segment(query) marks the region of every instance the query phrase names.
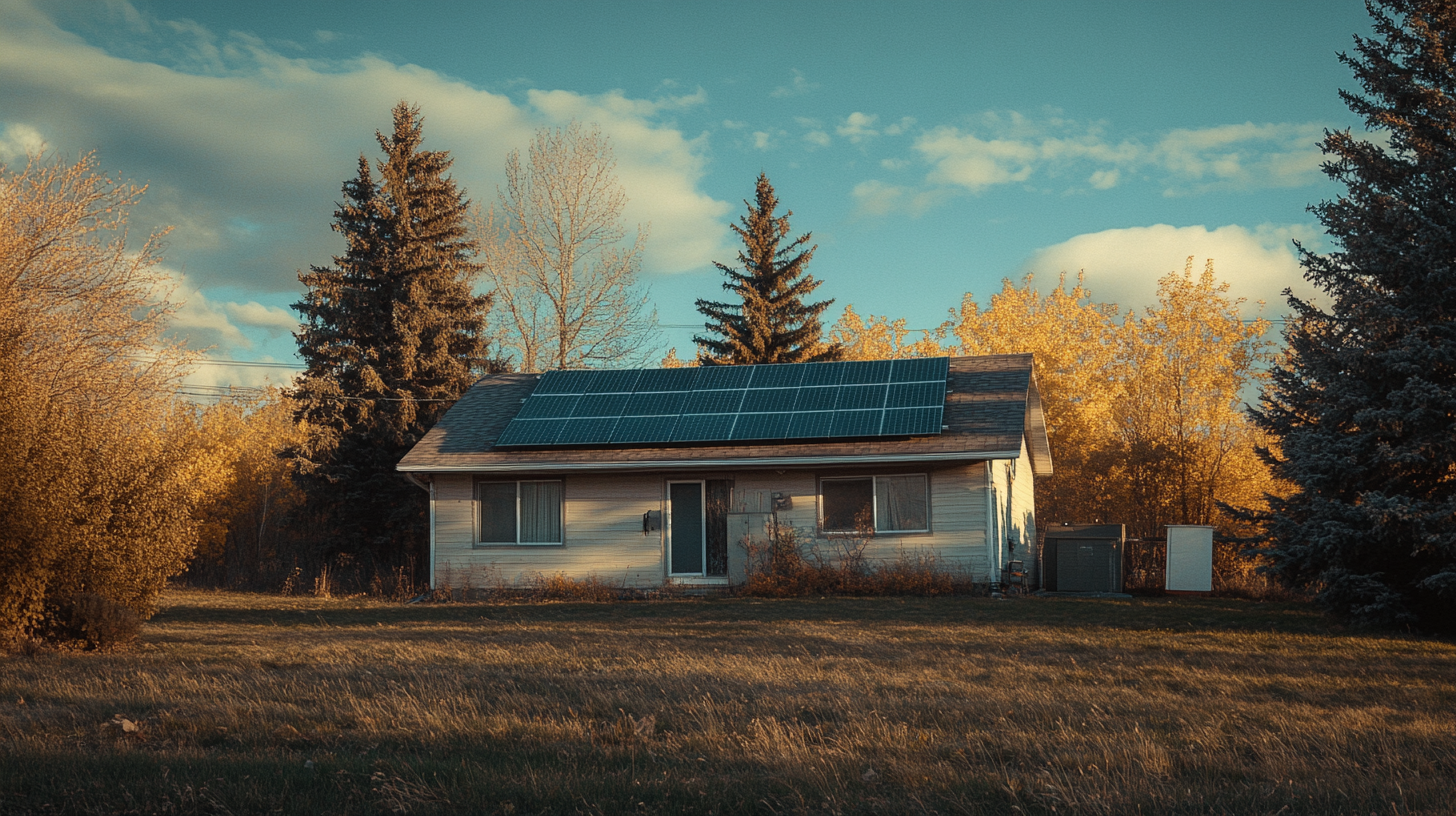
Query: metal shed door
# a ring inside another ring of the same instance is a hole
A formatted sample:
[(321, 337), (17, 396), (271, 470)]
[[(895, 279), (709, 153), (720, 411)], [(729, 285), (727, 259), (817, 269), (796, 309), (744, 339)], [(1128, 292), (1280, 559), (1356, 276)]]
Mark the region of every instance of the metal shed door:
[(1117, 591), (1116, 580), (1115, 549), (1109, 541), (1057, 540), (1057, 559), (1056, 570), (1057, 590), (1062, 591), (1106, 592)]

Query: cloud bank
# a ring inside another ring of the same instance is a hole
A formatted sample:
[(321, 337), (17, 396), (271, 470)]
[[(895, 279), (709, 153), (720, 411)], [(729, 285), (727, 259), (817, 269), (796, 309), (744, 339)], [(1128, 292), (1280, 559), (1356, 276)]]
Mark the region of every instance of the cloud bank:
[(599, 124), (614, 144), (620, 179), (629, 199), (628, 223), (652, 223), (645, 264), (649, 272), (672, 272), (705, 266), (725, 246), (728, 205), (701, 192), (697, 186), (705, 170), (701, 144), (672, 126), (671, 111), (703, 103), (703, 92), (642, 101), (614, 93), (591, 96), (562, 91), (531, 91), (520, 101), (423, 68), (366, 54), (336, 62), (288, 56), (245, 34), (218, 35), (189, 22), (153, 19), (120, 0), (109, 4), (114, 24), (138, 33), (135, 42), (162, 44), (145, 53), (113, 54), (64, 29), (43, 6), (23, 0), (0, 0), (0, 160), (24, 155), (42, 140), (64, 155), (95, 149), (105, 169), (151, 186), (132, 223), (138, 232), (170, 224), (168, 261), (186, 266), (188, 278), (203, 289), (220, 285), (266, 292), (297, 291), (296, 270), (327, 261), (341, 246), (328, 227), (344, 179), (352, 175), (359, 152), (377, 158), (374, 130), (388, 128), (390, 108), (401, 99), (420, 104), (425, 118), (426, 149), (448, 149), (456, 161), (451, 174), (478, 204), (494, 201), (505, 157), (513, 149), (524, 148), (535, 129), (578, 119)]
[[(1072, 280), (1080, 270), (1086, 273), (1086, 284), (1095, 300), (1115, 302), (1124, 308), (1141, 308), (1155, 304), (1158, 279), (1170, 273), (1183, 271), (1187, 257), (1194, 257), (1194, 271), (1200, 273), (1206, 260), (1212, 258), (1218, 279), (1229, 282), (1231, 296), (1245, 299), (1245, 315), (1275, 317), (1288, 310), (1282, 292), (1287, 287), (1303, 298), (1315, 295), (1315, 290), (1304, 280), (1290, 241), (1295, 240), (1316, 249), (1320, 238), (1313, 225), (1262, 225), (1252, 230), (1235, 224), (1209, 229), (1204, 226), (1176, 227), (1159, 223), (1152, 226), (1117, 229), (1079, 235), (1061, 243), (1040, 249), (1024, 262), (1021, 272), (1034, 274), (1039, 288), (1053, 287), (1062, 272)], [(1261, 312), (1256, 302), (1263, 300), (1267, 304)]]

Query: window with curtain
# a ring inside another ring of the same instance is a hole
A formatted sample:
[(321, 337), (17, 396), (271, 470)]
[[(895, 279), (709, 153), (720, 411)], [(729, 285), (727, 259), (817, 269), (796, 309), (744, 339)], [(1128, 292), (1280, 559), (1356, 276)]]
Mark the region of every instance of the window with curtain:
[(517, 482), (482, 482), (476, 484), (476, 494), (479, 517), (479, 544), (562, 544), (562, 514), (563, 496), (562, 483), (558, 481), (521, 481)]
[(821, 480), (821, 529), (825, 532), (854, 532), (870, 527), (876, 532), (927, 532), (929, 528), (928, 477), (924, 474), (842, 478), (828, 478)]

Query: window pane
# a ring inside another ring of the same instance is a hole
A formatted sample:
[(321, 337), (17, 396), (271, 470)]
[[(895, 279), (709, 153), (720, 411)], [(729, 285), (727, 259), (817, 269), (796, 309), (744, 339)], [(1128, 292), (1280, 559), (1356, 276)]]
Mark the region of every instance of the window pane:
[(823, 503), (823, 528), (828, 531), (854, 531), (863, 526), (868, 527), (872, 522), (873, 482), (871, 478), (826, 480), (821, 483)]
[(877, 529), (881, 531), (915, 531), (928, 529), (927, 477), (923, 475), (877, 477)]
[(521, 543), (561, 543), (561, 518), (562, 486), (561, 482), (521, 482), (520, 486), (521, 502)]
[(482, 483), (477, 486), (479, 501), (480, 523), (480, 542), (485, 543), (501, 543), (512, 544), (516, 543), (516, 484), (512, 483)]

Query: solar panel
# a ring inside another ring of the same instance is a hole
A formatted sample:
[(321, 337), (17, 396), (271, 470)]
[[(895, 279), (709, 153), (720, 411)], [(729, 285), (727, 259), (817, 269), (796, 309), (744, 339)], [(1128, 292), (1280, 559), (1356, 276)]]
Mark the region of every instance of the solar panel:
[(784, 438), (787, 433), (793, 414), (786, 413), (745, 413), (740, 415), (732, 433), (733, 440), (775, 440)]
[(557, 419), (543, 420), (515, 419), (507, 427), (495, 444), (501, 446), (550, 445), (554, 443), (563, 421)]
[(940, 433), (948, 372), (948, 358), (915, 358), (911, 359), (638, 370), (574, 370), (545, 372), (495, 444), (501, 447), (627, 445), (821, 439), (859, 437), (932, 435)]
[(589, 383), (586, 392), (590, 394), (601, 393), (631, 393), (641, 373), (639, 370), (612, 370), (595, 372), (598, 376), (592, 379)]
[(672, 441), (673, 431), (679, 417), (675, 414), (670, 416), (634, 416), (621, 418), (614, 429), (611, 440), (612, 444), (666, 443)]
[(676, 415), (682, 412), (682, 406), (690, 392), (640, 392), (631, 395), (623, 412), (624, 416)]
[(655, 369), (642, 371), (635, 390), (641, 392), (691, 391), (700, 369), (696, 367), (686, 367), (674, 369)]
[(799, 389), (795, 388), (767, 388), (765, 389), (751, 389), (745, 392), (744, 401), (738, 410), (742, 413), (777, 412), (793, 412)]
[(804, 373), (805, 366), (788, 364), (754, 366), (754, 372), (749, 384), (749, 388), (796, 388), (800, 386)]
[(886, 408), (932, 407), (943, 405), (945, 394), (945, 386), (943, 382), (918, 382), (916, 383), (894, 383), (889, 386), (887, 400), (885, 404)]
[(715, 414), (719, 413), (736, 414), (739, 410), (744, 394), (742, 390), (712, 390), (691, 392), (682, 409), (682, 414)]
[(626, 394), (588, 394), (578, 398), (572, 417), (616, 417), (621, 415), (630, 395)]
[(873, 361), (862, 361), (847, 363), (843, 378), (841, 385), (889, 383), (892, 364), (891, 360), (875, 360)]
[(879, 435), (884, 412), (880, 410), (848, 410), (850, 411), (835, 411), (830, 437), (851, 437)]
[(518, 419), (558, 418), (569, 417), (580, 397), (573, 395), (571, 396), (534, 396), (526, 400), (517, 416)]
[(808, 364), (804, 366), (804, 377), (801, 383), (803, 387), (822, 386), (838, 386), (841, 382), (845, 369), (851, 364), (843, 362), (835, 362), (833, 363), (820, 363)]
[(944, 382), (948, 375), (948, 358), (910, 358), (894, 360), (892, 365), (891, 382), (899, 383), (938, 380)]
[(702, 414), (692, 415), (684, 414), (679, 419), (674, 429), (673, 442), (725, 441), (731, 439), (731, 432), (737, 414)]
[(939, 407), (890, 409), (886, 411), (880, 434), (888, 436), (899, 435), (933, 435), (941, 431), (943, 409)]
[(832, 428), (834, 412), (830, 411), (800, 412), (793, 415), (786, 437), (790, 439), (808, 439), (829, 437)]
[(753, 373), (753, 366), (709, 366), (699, 368), (699, 373), (694, 385), (694, 390), (721, 389), (739, 389), (747, 387)]
[(839, 389), (839, 398), (835, 406), (837, 410), (845, 410), (879, 408), (884, 408), (887, 385), (870, 385), (868, 386), (844, 386)]
[(574, 419), (562, 421), (561, 430), (553, 444), (559, 445), (583, 445), (608, 444), (611, 440), (614, 428), (619, 420), (615, 417), (601, 418)]

